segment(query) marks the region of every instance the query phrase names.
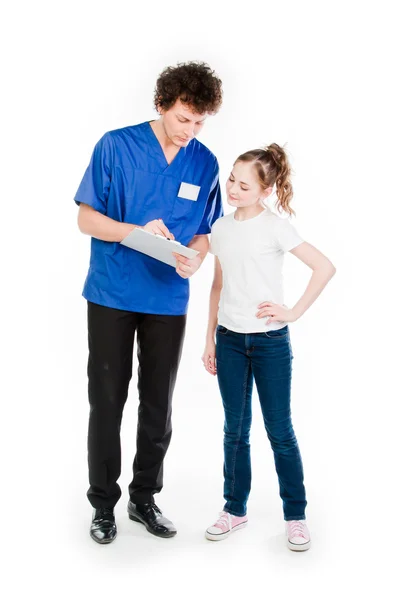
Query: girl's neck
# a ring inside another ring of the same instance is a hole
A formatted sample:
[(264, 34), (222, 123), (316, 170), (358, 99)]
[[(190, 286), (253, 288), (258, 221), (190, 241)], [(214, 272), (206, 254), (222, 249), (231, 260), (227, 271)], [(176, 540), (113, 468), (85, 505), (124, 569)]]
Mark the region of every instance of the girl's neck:
[(258, 203), (252, 206), (244, 207), (238, 207), (235, 212), (234, 215), (235, 220), (240, 221), (244, 221), (255, 217), (264, 212), (265, 208)]

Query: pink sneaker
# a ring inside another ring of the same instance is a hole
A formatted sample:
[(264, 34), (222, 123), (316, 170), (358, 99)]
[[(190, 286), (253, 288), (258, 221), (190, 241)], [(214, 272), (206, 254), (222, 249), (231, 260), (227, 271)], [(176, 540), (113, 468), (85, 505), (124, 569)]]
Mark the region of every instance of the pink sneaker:
[(305, 520), (293, 520), (289, 521), (286, 521), (287, 542), (288, 548), (294, 551), (304, 551), (309, 549), (311, 544), (310, 535)]
[(247, 516), (239, 517), (231, 514), (227, 512), (223, 511), (220, 515), (216, 522), (211, 526), (207, 528), (205, 535), (208, 540), (215, 541), (223, 540), (227, 537), (233, 532), (246, 526), (248, 522)]

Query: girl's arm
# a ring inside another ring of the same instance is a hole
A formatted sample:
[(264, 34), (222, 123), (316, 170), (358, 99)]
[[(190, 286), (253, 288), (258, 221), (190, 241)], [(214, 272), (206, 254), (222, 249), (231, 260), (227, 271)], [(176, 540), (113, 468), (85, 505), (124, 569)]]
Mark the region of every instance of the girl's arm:
[(214, 277), (210, 293), (209, 308), (209, 315), (206, 339), (206, 346), (202, 358), (203, 364), (208, 372), (214, 375), (216, 374), (215, 347), (215, 333), (217, 325), (217, 320), (218, 308), (223, 281), (221, 264), (216, 256), (215, 258)]
[(209, 308), (209, 316), (207, 332), (206, 337), (207, 342), (211, 341), (214, 342), (215, 338), (215, 332), (217, 325), (217, 320), (218, 308), (222, 286), (222, 270), (221, 265), (219, 259), (215, 256), (214, 277), (210, 293)]
[(295, 256), (305, 264), (310, 267), (313, 271), (310, 281), (304, 293), (292, 309), (294, 320), (299, 319), (309, 307), (313, 304), (337, 270), (328, 258), (316, 248), (307, 242), (303, 242), (298, 246), (290, 251)]
[(260, 318), (268, 317), (267, 324), (276, 321), (280, 321), (293, 322), (300, 318), (315, 301), (335, 273), (336, 269), (329, 259), (316, 248), (307, 242), (303, 242), (293, 249), (290, 252), (305, 264), (311, 268), (313, 272), (308, 285), (304, 293), (292, 309), (288, 309), (270, 302), (264, 302), (257, 307), (261, 310), (256, 314)]

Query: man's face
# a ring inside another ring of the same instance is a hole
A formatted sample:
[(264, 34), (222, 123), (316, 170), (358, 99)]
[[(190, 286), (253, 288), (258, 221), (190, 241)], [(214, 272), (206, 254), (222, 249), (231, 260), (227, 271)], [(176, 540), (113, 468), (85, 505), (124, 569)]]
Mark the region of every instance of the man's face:
[(179, 147), (186, 147), (189, 143), (201, 130), (208, 114), (201, 114), (194, 112), (190, 106), (183, 103), (178, 99), (170, 109), (166, 110), (160, 109), (161, 119), (164, 129), (166, 135), (172, 143)]

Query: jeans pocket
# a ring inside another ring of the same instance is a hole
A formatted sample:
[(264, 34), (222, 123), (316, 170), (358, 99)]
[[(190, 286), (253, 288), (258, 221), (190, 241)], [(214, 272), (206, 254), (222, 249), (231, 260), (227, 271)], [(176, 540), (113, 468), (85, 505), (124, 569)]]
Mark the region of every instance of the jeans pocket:
[(280, 329), (276, 330), (271, 330), (264, 333), (264, 334), (267, 338), (276, 339), (285, 339), (288, 337), (289, 333), (289, 329), (287, 325), (286, 326)]
[(226, 335), (228, 333), (228, 329), (225, 327), (221, 325), (217, 325), (217, 327), (216, 332), (222, 335)]

